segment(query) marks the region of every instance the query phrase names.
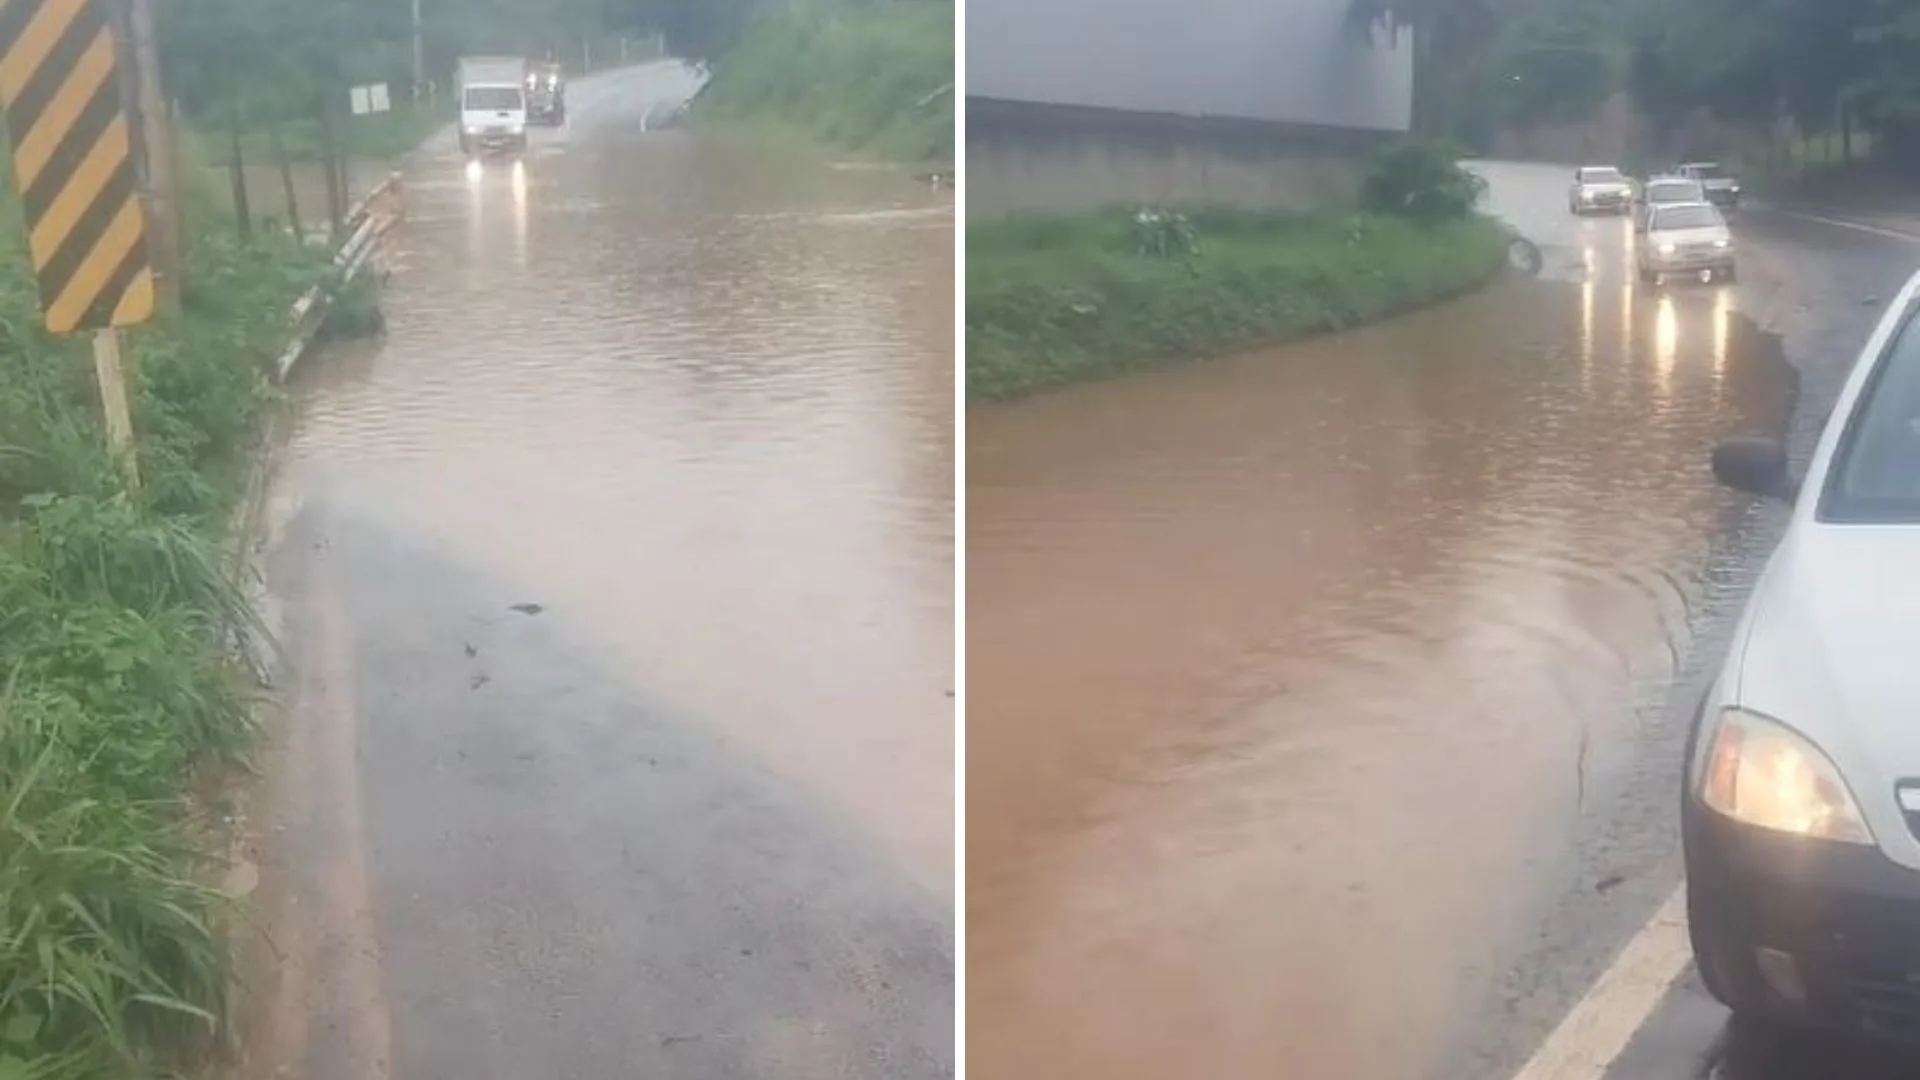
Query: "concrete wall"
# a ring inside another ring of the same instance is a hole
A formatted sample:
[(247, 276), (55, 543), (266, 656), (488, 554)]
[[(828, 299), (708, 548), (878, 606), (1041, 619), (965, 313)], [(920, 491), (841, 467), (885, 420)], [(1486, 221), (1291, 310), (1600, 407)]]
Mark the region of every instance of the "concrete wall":
[(1173, 117), (1058, 106), (1039, 106), (968, 98), (964, 197), (970, 217), (1022, 212), (1069, 212), (1117, 205), (1222, 204), (1275, 209), (1311, 209), (1352, 200), (1367, 155), (1390, 134), (1292, 125)]
[(1405, 132), (1411, 116), (1413, 46), (1411, 30), (1392, 35), (1377, 29), (1371, 46), (1347, 30), (1348, 0), (970, 0), (966, 6), (967, 92), (970, 97), (1037, 104), (1094, 107), (1122, 112), (1252, 120)]
[(1260, 207), (1305, 208), (1351, 199), (1364, 155), (1380, 141), (1406, 131), (1411, 117), (1413, 47), (1411, 31), (1376, 30), (1371, 45), (1348, 29), (1348, 0), (969, 0), (966, 11), (967, 87), (966, 196), (969, 214), (1077, 210), (1109, 205), (1214, 202)]

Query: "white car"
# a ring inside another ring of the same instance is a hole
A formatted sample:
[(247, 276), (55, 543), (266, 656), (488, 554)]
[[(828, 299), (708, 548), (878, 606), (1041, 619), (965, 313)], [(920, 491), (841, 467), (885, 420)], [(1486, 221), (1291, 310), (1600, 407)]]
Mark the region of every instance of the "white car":
[(1569, 212), (1578, 216), (1602, 210), (1611, 213), (1624, 213), (1630, 210), (1633, 201), (1634, 189), (1632, 182), (1613, 166), (1586, 166), (1575, 170), (1568, 196)]
[(1920, 1039), (1920, 319), (1916, 319), (1917, 274), (1889, 307), (1856, 360), (1802, 477), (1794, 475), (1780, 442), (1747, 438), (1724, 443), (1713, 451), (1713, 472), (1730, 487), (1792, 504), (1789, 523), (1746, 605), (1723, 668), (1702, 703), (1689, 735), (1682, 812), (1689, 922), (1694, 953), (1706, 987), (1737, 1014), (1877, 1036)]
[(1736, 275), (1736, 256), (1732, 234), (1718, 210), (1706, 202), (1656, 204), (1651, 208), (1646, 229), (1638, 239), (1635, 256), (1639, 278), (1647, 284), (1660, 285), (1671, 279), (1696, 277), (1703, 282), (1733, 280)]
[(1706, 191), (1698, 181), (1684, 178), (1662, 177), (1647, 180), (1636, 194), (1634, 204), (1634, 225), (1637, 230), (1645, 230), (1648, 216), (1654, 207), (1671, 203), (1697, 203), (1708, 202)]

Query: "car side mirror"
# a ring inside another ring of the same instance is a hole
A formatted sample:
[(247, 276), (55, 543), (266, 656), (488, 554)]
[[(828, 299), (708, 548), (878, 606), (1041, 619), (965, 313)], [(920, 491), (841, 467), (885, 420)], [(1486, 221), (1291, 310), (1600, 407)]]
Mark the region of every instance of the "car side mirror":
[(1750, 494), (1791, 503), (1797, 500), (1800, 482), (1792, 476), (1785, 447), (1779, 440), (1761, 437), (1745, 436), (1727, 440), (1714, 447), (1711, 460), (1713, 473), (1717, 481), (1727, 487)]

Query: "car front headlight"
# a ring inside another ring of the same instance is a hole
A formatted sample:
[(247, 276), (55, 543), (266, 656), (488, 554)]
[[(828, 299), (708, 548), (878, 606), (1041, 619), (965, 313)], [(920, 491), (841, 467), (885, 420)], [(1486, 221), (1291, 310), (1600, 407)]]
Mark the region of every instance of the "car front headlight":
[(1808, 740), (1775, 721), (1742, 710), (1730, 709), (1722, 713), (1711, 746), (1699, 794), (1705, 804), (1720, 814), (1746, 825), (1809, 838), (1864, 845), (1874, 843), (1857, 805), (1832, 762)]
[(1717, 249), (1726, 249), (1730, 247), (1730, 240), (1722, 238), (1713, 241), (1713, 246)]
[(1674, 254), (1676, 249), (1674, 244), (1669, 242), (1662, 242), (1657, 245), (1657, 250), (1660, 255), (1670, 255)]

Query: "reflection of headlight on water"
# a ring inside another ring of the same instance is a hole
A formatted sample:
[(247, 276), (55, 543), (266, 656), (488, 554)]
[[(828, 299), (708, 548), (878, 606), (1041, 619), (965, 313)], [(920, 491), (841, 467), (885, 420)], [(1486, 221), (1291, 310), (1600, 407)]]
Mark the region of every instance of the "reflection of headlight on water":
[(483, 166), (479, 160), (475, 159), (467, 162), (465, 168), (465, 178), (470, 183), (477, 183), (483, 178), (484, 172)]

